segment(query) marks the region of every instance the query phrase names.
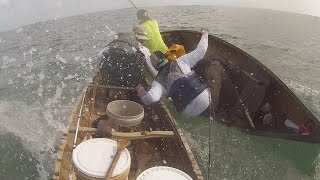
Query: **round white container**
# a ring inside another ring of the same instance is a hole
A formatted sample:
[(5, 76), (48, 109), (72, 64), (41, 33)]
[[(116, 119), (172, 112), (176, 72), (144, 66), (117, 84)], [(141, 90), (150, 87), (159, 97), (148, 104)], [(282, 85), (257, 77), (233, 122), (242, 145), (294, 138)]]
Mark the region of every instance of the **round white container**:
[(138, 176), (137, 180), (192, 180), (192, 179), (189, 175), (178, 169), (170, 167), (164, 166), (156, 166), (158, 167), (153, 167), (148, 169), (144, 171)]
[[(78, 179), (85, 180), (93, 180), (91, 179), (97, 180), (104, 179), (108, 169), (110, 168), (112, 162), (117, 151), (117, 142), (113, 140), (104, 138), (95, 138), (83, 142), (76, 147), (73, 151), (72, 157), (72, 161), (74, 165), (76, 174)], [(131, 159), (129, 151), (126, 148), (121, 154), (116, 166), (112, 175), (112, 179), (127, 179), (130, 169)]]
[(288, 119), (287, 118), (284, 122), (285, 126), (289, 129), (290, 129), (296, 133), (298, 133), (299, 129), (298, 125), (294, 122)]
[(108, 116), (112, 121), (115, 125), (125, 127), (130, 127), (139, 125), (144, 116), (144, 108), (138, 103), (132, 101), (126, 100), (117, 100), (110, 102), (107, 106), (107, 110), (106, 112)]

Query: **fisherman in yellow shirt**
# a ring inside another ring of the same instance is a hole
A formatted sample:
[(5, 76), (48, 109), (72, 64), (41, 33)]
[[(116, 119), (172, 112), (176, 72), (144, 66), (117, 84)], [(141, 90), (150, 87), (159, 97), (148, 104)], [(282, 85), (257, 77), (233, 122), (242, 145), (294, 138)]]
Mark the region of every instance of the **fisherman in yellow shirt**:
[(168, 48), (164, 42), (160, 33), (159, 27), (157, 21), (153, 19), (151, 19), (147, 11), (143, 9), (141, 9), (137, 12), (137, 16), (139, 24), (143, 26), (145, 29), (147, 33), (148, 39), (146, 40), (144, 40), (143, 45), (148, 48), (151, 54), (157, 51), (161, 51), (164, 54), (166, 54), (168, 50)]
[(141, 9), (137, 12), (137, 16), (140, 27), (141, 26), (145, 29), (147, 36), (148, 37), (144, 39), (140, 39), (143, 46), (144, 46), (149, 49), (149, 50), (151, 54), (151, 58), (154, 59), (155, 57), (154, 53), (157, 52), (161, 52), (161, 53), (166, 55), (166, 58), (170, 61), (176, 60), (178, 58), (185, 54), (185, 50), (183, 45), (175, 44), (173, 44), (168, 48), (164, 42), (160, 33), (159, 27), (157, 21), (153, 19), (151, 19), (147, 11), (143, 9)]

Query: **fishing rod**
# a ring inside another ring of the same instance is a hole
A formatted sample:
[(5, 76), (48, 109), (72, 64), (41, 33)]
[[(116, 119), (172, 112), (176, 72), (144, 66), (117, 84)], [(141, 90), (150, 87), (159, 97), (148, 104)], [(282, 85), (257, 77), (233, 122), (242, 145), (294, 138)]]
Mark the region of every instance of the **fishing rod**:
[(240, 102), (240, 103), (244, 110), (245, 115), (250, 125), (254, 130), (255, 128), (255, 126), (251, 117), (249, 113), (249, 111), (247, 107), (242, 100), (235, 86), (234, 85), (234, 89), (235, 93), (237, 96)]
[(137, 11), (138, 10), (139, 12), (139, 10), (135, 4), (130, 0), (127, 0), (133, 5), (134, 9), (135, 7)]
[[(209, 145), (208, 160), (208, 165), (207, 170), (208, 168), (208, 172), (207, 176), (208, 180), (210, 179), (211, 163), (211, 140), (212, 142), (211, 138), (212, 124), (212, 123), (215, 119), (214, 106), (212, 102), (212, 100), (211, 93), (210, 93), (209, 94), (209, 138), (208, 147)], [(210, 87), (208, 87), (209, 92), (210, 92), (212, 91), (210, 91)]]

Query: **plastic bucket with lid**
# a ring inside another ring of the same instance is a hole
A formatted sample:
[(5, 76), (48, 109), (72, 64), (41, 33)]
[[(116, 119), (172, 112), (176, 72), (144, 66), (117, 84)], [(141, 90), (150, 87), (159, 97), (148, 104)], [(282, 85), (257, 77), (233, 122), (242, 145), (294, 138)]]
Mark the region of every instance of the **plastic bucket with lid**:
[[(83, 142), (76, 147), (73, 151), (72, 160), (77, 178), (77, 180), (104, 180), (106, 174), (112, 162), (117, 151), (117, 142), (113, 140), (104, 138), (94, 138), (96, 139), (91, 139)], [(121, 180), (126, 180), (128, 176), (130, 169), (131, 159), (129, 151), (126, 148), (121, 154), (119, 160), (116, 165), (111, 179), (116, 180), (114, 179)]]
[(106, 112), (108, 116), (116, 126), (128, 127), (135, 126), (139, 125), (144, 116), (144, 108), (138, 103), (132, 101), (126, 100), (118, 100), (110, 102), (107, 106), (107, 112)]
[(144, 171), (138, 176), (136, 180), (176, 180), (192, 180), (192, 179), (189, 175), (178, 169), (170, 167), (164, 166), (156, 166), (158, 167), (153, 167), (148, 169)]

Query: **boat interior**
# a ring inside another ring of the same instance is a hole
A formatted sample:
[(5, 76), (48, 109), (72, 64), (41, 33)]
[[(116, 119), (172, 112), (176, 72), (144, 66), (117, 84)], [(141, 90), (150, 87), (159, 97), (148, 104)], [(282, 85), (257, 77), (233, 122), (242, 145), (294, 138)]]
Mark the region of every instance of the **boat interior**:
[[(174, 119), (164, 103), (161, 101), (150, 106), (144, 106), (144, 117), (139, 125), (132, 127), (118, 127), (117, 131), (122, 132), (141, 132), (164, 131), (173, 131), (175, 136), (161, 138), (139, 139), (131, 140), (130, 145), (126, 148), (129, 150), (131, 157), (131, 166), (129, 176), (129, 180), (133, 179), (135, 180), (141, 172), (149, 168), (157, 166), (169, 166), (180, 170), (186, 173), (193, 179), (203, 179), (201, 172), (197, 164), (190, 148), (182, 132), (178, 127)], [(138, 97), (135, 89), (128, 87), (106, 86), (97, 84), (95, 85), (91, 84), (83, 93), (85, 97), (83, 102), (82, 115), (79, 132), (77, 140), (77, 145), (86, 140), (96, 137), (94, 133), (86, 131), (86, 128), (95, 127), (96, 125), (95, 120), (100, 117), (106, 114), (106, 108), (109, 103), (116, 100), (128, 100), (137, 102), (142, 105), (143, 105)], [(70, 120), (71, 122), (69, 130), (70, 133), (65, 138), (67, 142), (60, 148), (61, 160), (63, 160), (60, 164), (56, 165), (61, 167), (56, 167), (55, 176), (59, 175), (61, 179), (69, 179), (70, 173), (75, 180), (76, 175), (70, 166), (72, 163), (70, 151), (72, 152), (75, 128), (78, 116), (82, 102), (80, 98), (77, 103), (77, 108), (73, 110), (73, 115)], [(92, 97), (95, 97), (94, 102)]]
[[(214, 36), (209, 35), (209, 44), (205, 59), (214, 60), (218, 60), (223, 66), (227, 75), (231, 82), (223, 83), (220, 96), (219, 105), (220, 114), (228, 113), (237, 115), (226, 124), (239, 127), (249, 133), (281, 138), (301, 141), (320, 142), (320, 122), (314, 115), (300, 100), (278, 77), (259, 61), (240, 49)], [(195, 49), (200, 39), (201, 33), (192, 31), (171, 31), (162, 33), (165, 42), (169, 46), (172, 44), (183, 44), (187, 53)], [(298, 134), (284, 125), (287, 119), (297, 124), (308, 123), (312, 122), (312, 127), (310, 135), (304, 135)], [(265, 113), (260, 110), (267, 102), (270, 106), (272, 117), (272, 122), (266, 125), (263, 121)], [(255, 126), (254, 131), (250, 126), (244, 112), (244, 107), (240, 104), (244, 104), (248, 109), (252, 120)], [(230, 91), (235, 90), (239, 96), (230, 96)], [(240, 97), (244, 103), (238, 102)]]
[[(258, 135), (291, 140), (311, 142), (320, 142), (320, 122), (312, 113), (286, 85), (273, 73), (261, 63), (253, 57), (236, 47), (216, 37), (209, 35), (209, 46), (206, 54), (205, 59), (210, 60), (218, 60), (224, 67), (228, 81), (223, 83), (219, 103), (219, 108), (217, 112), (218, 119), (226, 118), (225, 114), (233, 114), (232, 116), (228, 115), (229, 118), (222, 122), (228, 125), (238, 127), (247, 133)], [(203, 179), (201, 172), (184, 135), (163, 101), (158, 102), (146, 107), (140, 100), (134, 87), (117, 86), (113, 86), (102, 83), (97, 75), (94, 82), (84, 89), (75, 106), (69, 119), (69, 132), (62, 141), (62, 144), (57, 154), (57, 159), (55, 166), (54, 179), (75, 179), (76, 175), (72, 167), (72, 151), (74, 147), (73, 143), (75, 136), (75, 128), (77, 125), (77, 121), (80, 117), (80, 129), (76, 141), (76, 145), (88, 139), (96, 137), (94, 131), (87, 131), (86, 128), (95, 128), (97, 124), (95, 120), (100, 117), (106, 114), (107, 104), (115, 100), (124, 99), (136, 102), (143, 106), (144, 110), (144, 117), (139, 125), (132, 127), (118, 127), (118, 131), (125, 132), (173, 131), (175, 136), (147, 139), (137, 139), (132, 141), (128, 148), (132, 159), (132, 163), (129, 175), (129, 179), (135, 179), (139, 173), (151, 167), (158, 166), (168, 166), (176, 168), (186, 173), (193, 179)], [(167, 45), (176, 44), (183, 44), (187, 53), (195, 49), (200, 38), (200, 33), (192, 31), (171, 31), (162, 33), (164, 39)], [(296, 124), (305, 123), (311, 121), (313, 125), (309, 135), (304, 135), (294, 132), (285, 125), (287, 118)], [(272, 115), (271, 121), (266, 124), (264, 119), (263, 108), (268, 104), (269, 110)], [(249, 110), (249, 114), (255, 126), (254, 130), (248, 121), (248, 116), (245, 111), (245, 107)], [(150, 86), (144, 79), (141, 83), (146, 87)], [(235, 92), (233, 96), (229, 96), (230, 92)]]

